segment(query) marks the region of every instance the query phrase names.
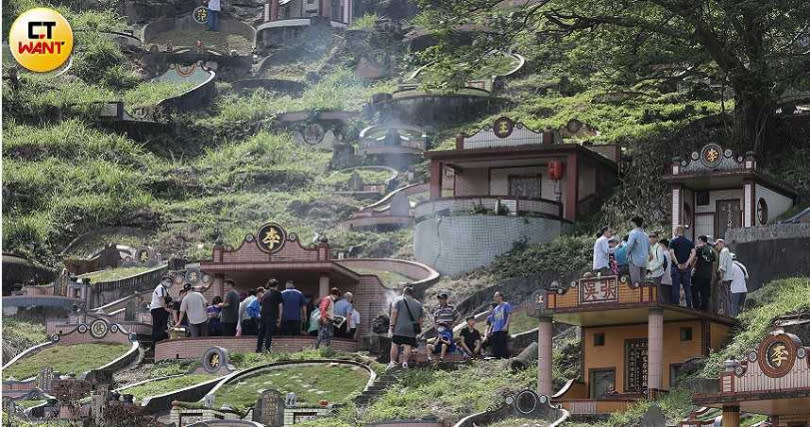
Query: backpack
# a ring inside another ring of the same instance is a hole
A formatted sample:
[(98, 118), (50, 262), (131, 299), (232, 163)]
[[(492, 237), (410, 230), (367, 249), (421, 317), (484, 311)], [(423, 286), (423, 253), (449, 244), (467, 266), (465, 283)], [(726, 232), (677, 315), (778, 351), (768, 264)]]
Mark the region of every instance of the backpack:
[(249, 304), (246, 310), (247, 315), (252, 318), (258, 318), (260, 317), (261, 309), (260, 303), (258, 298), (257, 298)]

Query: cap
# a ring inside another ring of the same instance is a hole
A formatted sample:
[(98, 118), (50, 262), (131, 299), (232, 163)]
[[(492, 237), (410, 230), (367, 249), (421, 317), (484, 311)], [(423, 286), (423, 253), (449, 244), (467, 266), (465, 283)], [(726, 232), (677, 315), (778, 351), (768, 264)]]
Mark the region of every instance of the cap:
[(725, 243), (724, 239), (720, 238), (716, 239), (714, 243), (715, 245), (719, 243)]
[(183, 286), (183, 290), (190, 290), (192, 287), (191, 283), (185, 283)]
[(448, 294), (446, 292), (442, 292), (437, 295), (438, 300), (439, 299), (446, 299), (448, 298)]

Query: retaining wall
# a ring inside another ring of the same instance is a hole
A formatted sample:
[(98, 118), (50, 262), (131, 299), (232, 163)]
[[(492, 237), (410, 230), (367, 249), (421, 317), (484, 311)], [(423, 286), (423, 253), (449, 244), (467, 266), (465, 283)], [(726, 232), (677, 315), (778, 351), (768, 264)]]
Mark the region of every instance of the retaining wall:
[(165, 264), (137, 275), (114, 281), (101, 282), (93, 283), (90, 288), (91, 294), (89, 298), (90, 303), (88, 308), (95, 308), (120, 299), (136, 292), (150, 290), (156, 286), (162, 276), (167, 273), (168, 268)]
[(429, 286), (439, 280), (439, 273), (431, 267), (422, 263), (412, 261), (389, 258), (345, 258), (337, 261), (340, 264), (350, 269), (354, 269), (358, 268), (394, 272), (402, 275), (414, 280), (413, 285), (423, 287)]
[(775, 224), (764, 226), (745, 228), (731, 229), (726, 232), (726, 241), (730, 248), (737, 256), (737, 260), (746, 265), (750, 278), (747, 284), (749, 292), (754, 290), (775, 279), (798, 276), (810, 276), (810, 223), (800, 223), (798, 224)]
[[(207, 349), (218, 346), (225, 348), (232, 352), (252, 352), (256, 350), (257, 336), (235, 337), (224, 337), (218, 336), (203, 338), (181, 338), (161, 341), (157, 343), (155, 351), (155, 361), (171, 359), (199, 359)], [(315, 343), (315, 337), (306, 336), (296, 337), (289, 337), (280, 336), (272, 338), (272, 352), (298, 352), (304, 349), (311, 349)], [(350, 352), (358, 351), (358, 341), (336, 338), (332, 340), (331, 347), (336, 350)]]
[(530, 244), (543, 244), (572, 229), (571, 223), (556, 219), (533, 217), (522, 217), (483, 215), (433, 217), (417, 223), (414, 228), (414, 252), (417, 260), (431, 266), (444, 275), (457, 275), (491, 263), (495, 257), (512, 249), (515, 243), (524, 239)]

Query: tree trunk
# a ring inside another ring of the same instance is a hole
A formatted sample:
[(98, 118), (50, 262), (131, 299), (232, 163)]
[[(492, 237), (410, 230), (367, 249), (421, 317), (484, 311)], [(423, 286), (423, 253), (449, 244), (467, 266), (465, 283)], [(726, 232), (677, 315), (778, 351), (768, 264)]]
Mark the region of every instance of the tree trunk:
[(770, 127), (773, 115), (775, 114), (776, 102), (774, 94), (770, 89), (772, 85), (759, 81), (753, 82), (749, 80), (744, 82), (731, 82), (735, 92), (734, 121), (734, 138), (742, 151), (752, 151), (758, 155), (766, 154)]

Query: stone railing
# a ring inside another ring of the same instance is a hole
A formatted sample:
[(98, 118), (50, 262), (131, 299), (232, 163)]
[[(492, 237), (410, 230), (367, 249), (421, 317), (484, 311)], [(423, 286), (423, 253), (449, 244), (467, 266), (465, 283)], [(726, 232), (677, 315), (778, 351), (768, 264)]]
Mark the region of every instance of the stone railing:
[(542, 199), (522, 199), (510, 197), (486, 196), (470, 196), (466, 197), (459, 197), (436, 199), (422, 202), (415, 207), (415, 215), (417, 222), (421, 218), (437, 215), (449, 215), (462, 213), (473, 214), (495, 214), (499, 213), (510, 216), (535, 215), (556, 218), (562, 218), (562, 206), (560, 202)]

